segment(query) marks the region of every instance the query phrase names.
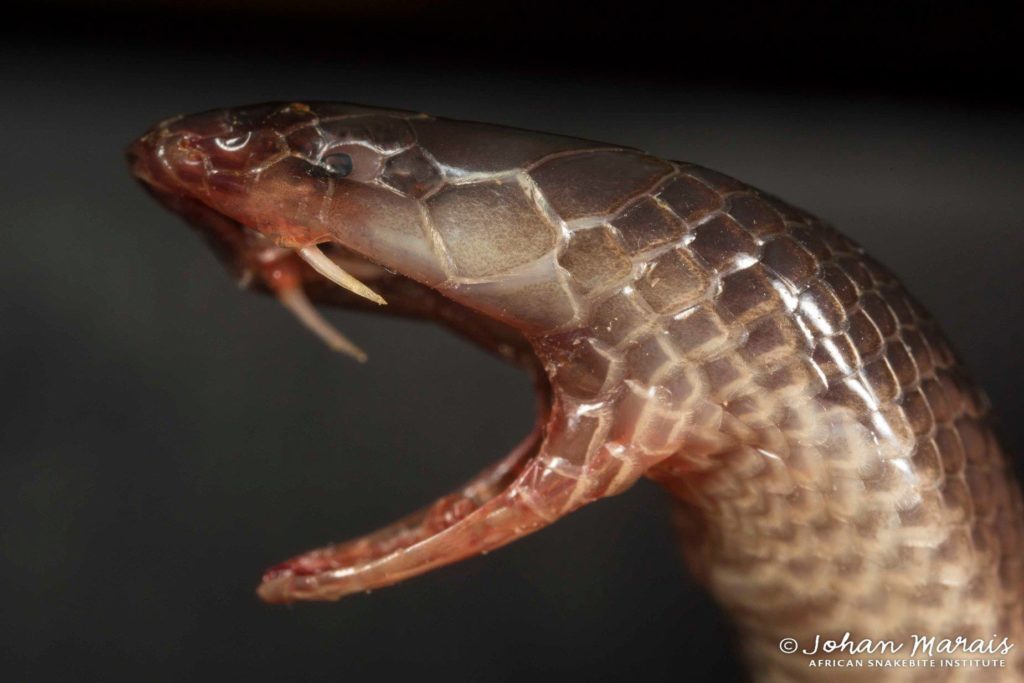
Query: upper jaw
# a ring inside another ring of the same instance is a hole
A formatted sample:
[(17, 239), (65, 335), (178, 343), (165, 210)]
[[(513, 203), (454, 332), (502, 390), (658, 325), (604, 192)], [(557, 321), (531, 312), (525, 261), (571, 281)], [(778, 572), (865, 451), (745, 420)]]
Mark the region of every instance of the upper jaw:
[(127, 155), (135, 175), (154, 198), (187, 222), (202, 235), (228, 270), (241, 286), (272, 295), (279, 294), (270, 283), (269, 270), (285, 263), (308, 298), (315, 303), (346, 308), (387, 313), (437, 322), (516, 366), (526, 368), (531, 375), (543, 374), (532, 348), (522, 333), (510, 326), (449, 299), (434, 289), (370, 261), (339, 243), (331, 242), (318, 245), (327, 256), (386, 299), (389, 305), (383, 307), (341, 288), (292, 255), (293, 250), (274, 245), (270, 240), (186, 193), (162, 164), (151, 163), (151, 142), (143, 138), (129, 147)]
[[(539, 373), (539, 364), (531, 346), (521, 332), (508, 325), (453, 301), (429, 286), (375, 264), (336, 241), (318, 244), (326, 258), (374, 290), (371, 296), (358, 296), (332, 282), (314, 267), (295, 256), (304, 249), (283, 248), (233, 217), (226, 215), (211, 205), (217, 197), (201, 192), (205, 186), (203, 163), (186, 164), (189, 145), (183, 144), (183, 138), (228, 133), (223, 112), (210, 112), (199, 131), (193, 117), (171, 119), (159, 124), (128, 146), (126, 155), (131, 171), (152, 196), (173, 212), (181, 216), (203, 236), (242, 286), (282, 297), (281, 280), (272, 276), (284, 272), (289, 286), (313, 302), (366, 310), (386, 310), (390, 313), (436, 321), (514, 364), (525, 367), (533, 374)], [(390, 305), (382, 308), (376, 295), (382, 295)]]

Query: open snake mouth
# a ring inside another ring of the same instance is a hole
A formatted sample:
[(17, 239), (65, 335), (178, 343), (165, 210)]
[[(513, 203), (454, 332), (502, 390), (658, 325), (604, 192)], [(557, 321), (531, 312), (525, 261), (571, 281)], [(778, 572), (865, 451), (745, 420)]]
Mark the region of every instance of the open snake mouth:
[[(458, 524), (475, 513), (486, 514), (488, 503), (505, 493), (537, 454), (543, 440), (552, 406), (552, 394), (548, 379), (529, 341), (515, 328), (444, 297), (435, 290), (370, 261), (339, 244), (330, 241), (298, 250), (279, 246), (258, 233), (196, 199), (144, 182), (148, 191), (171, 210), (183, 217), (203, 235), (242, 287), (274, 296), (330, 348), (365, 362), (366, 354), (322, 317), (315, 307), (318, 303), (436, 321), (529, 373), (536, 387), (537, 413), (535, 427), (509, 454), (458, 489), (421, 510), (364, 537), (314, 550), (272, 567), (264, 575), (257, 593), (268, 602), (334, 599), (358, 591), (394, 583), (430, 568), (472, 555), (489, 548), (486, 530), (465, 539)], [(503, 522), (492, 523), (497, 530)]]

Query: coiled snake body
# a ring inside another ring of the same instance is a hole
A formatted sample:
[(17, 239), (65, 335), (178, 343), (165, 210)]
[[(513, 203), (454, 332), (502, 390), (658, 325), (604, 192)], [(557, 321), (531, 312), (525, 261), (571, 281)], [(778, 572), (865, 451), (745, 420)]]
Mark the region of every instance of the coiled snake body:
[[(331, 346), (362, 359), (363, 352), (319, 317), (311, 301), (382, 310), (437, 320), (535, 375), (539, 399), (538, 426), (511, 454), (460, 489), (420, 512), (366, 537), (306, 553), (267, 572), (259, 592), (267, 601), (323, 600), (391, 583), (513, 541), (592, 501), (624, 491), (643, 475), (660, 482), (675, 497), (686, 556), (695, 574), (734, 618), (754, 675), (765, 680), (1023, 680), (1019, 651), (1011, 646), (1003, 667), (971, 668), (980, 651), (954, 653), (955, 667), (817, 669), (811, 660), (907, 658), (902, 653), (803, 653), (821, 638), (910, 642), (913, 635), (1015, 642), (1022, 632), (1022, 510), (1020, 494), (988, 423), (986, 400), (966, 376), (933, 321), (884, 268), (823, 221), (731, 178), (691, 164), (666, 161), (636, 150), (571, 138), (350, 105), (293, 103), (220, 110), (160, 123), (128, 150), (134, 172), (161, 201), (202, 229), (227, 264), (251, 287), (274, 294)], [(782, 638), (794, 638), (802, 651), (785, 653)]]

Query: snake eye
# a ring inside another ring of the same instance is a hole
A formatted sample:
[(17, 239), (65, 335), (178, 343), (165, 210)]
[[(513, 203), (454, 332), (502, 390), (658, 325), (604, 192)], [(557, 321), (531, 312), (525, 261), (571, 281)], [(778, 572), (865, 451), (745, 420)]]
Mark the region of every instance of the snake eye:
[(336, 152), (325, 156), (322, 160), (323, 165), (334, 175), (338, 177), (344, 177), (349, 175), (353, 169), (353, 162), (352, 158), (349, 154), (341, 152)]

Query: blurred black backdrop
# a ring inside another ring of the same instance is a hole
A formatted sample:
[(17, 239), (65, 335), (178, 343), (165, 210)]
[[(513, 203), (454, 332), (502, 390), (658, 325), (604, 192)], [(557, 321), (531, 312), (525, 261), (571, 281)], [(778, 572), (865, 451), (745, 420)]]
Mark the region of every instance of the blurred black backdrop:
[(136, 188), (122, 162), (122, 146), (156, 120), (176, 113), (250, 101), (292, 99), (356, 101), (610, 140), (711, 166), (769, 190), (832, 221), (893, 268), (937, 317), (996, 403), (1009, 451), (1023, 452), (1020, 344), (1024, 323), (1019, 262), (1024, 244), (1024, 150), (1018, 34), (1023, 12), (964, 3), (706, 3), (702, 5), (406, 2), (124, 2), (36, 2), (0, 27), (3, 247), (0, 251), (0, 497), (1, 675), (10, 680), (533, 680), (729, 680), (741, 675), (725, 620), (688, 579), (675, 554), (664, 495), (646, 482), (497, 553), (339, 604), (273, 608), (260, 604), (252, 591), (263, 567), (317, 544), (366, 532), (435, 498), (505, 452), (529, 426), (533, 406), (525, 378), (432, 326), (341, 312), (330, 316), (372, 354), (366, 367), (332, 356), (269, 300), (238, 292), (200, 240)]

